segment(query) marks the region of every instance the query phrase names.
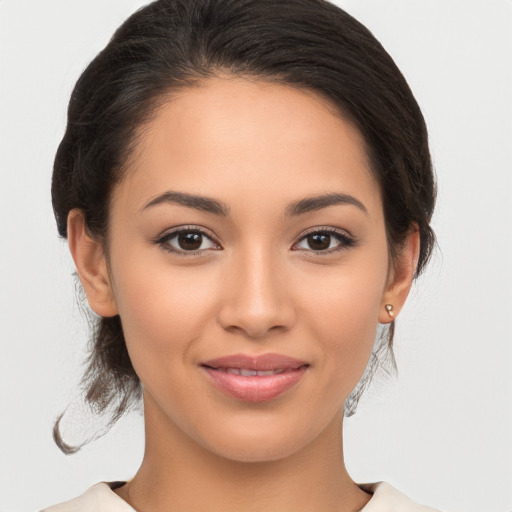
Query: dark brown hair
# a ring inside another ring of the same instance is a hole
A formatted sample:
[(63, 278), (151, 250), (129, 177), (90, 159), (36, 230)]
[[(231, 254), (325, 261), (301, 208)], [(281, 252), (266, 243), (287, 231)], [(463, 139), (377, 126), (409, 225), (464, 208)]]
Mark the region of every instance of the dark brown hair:
[[(170, 91), (191, 86), (219, 72), (252, 77), (314, 91), (330, 100), (344, 117), (351, 120), (364, 136), (375, 176), (381, 188), (389, 247), (392, 257), (398, 250), (412, 224), (418, 226), (421, 244), (417, 275), (423, 270), (434, 245), (434, 236), (430, 226), (435, 200), (435, 185), (423, 116), (404, 78), (389, 55), (367, 29), (343, 10), (324, 0), (158, 0), (139, 10), (123, 23), (106, 47), (87, 67), (76, 84), (69, 103), (67, 128), (56, 155), (52, 183), (52, 198), (59, 234), (66, 238), (66, 223), (70, 209), (79, 208), (84, 212), (87, 230), (104, 243), (108, 237), (109, 199), (113, 189), (122, 177), (123, 165), (135, 146), (137, 130), (149, 120)], [(120, 317), (98, 319), (94, 327), (92, 348), (83, 380), (87, 402), (99, 413), (109, 412), (111, 425), (134, 403), (140, 401), (141, 385), (128, 356)], [(346, 413), (351, 415), (373, 372), (367, 370), (362, 384), (346, 403)], [(62, 450), (68, 453), (76, 450), (62, 441), (59, 431), (60, 416), (54, 428), (54, 437)], [(394, 323), (390, 327), (376, 353), (392, 346)], [(368, 368), (376, 366), (379, 358), (374, 355)]]

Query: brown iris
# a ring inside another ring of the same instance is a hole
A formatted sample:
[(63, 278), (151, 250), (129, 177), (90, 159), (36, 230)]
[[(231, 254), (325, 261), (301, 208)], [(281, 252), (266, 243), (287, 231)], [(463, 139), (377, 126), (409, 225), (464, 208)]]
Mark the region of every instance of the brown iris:
[(309, 248), (313, 250), (325, 250), (329, 248), (331, 240), (331, 235), (324, 233), (317, 233), (308, 236), (307, 239)]
[(189, 251), (197, 250), (201, 247), (202, 241), (202, 234), (198, 232), (185, 232), (178, 235), (178, 244), (181, 249)]

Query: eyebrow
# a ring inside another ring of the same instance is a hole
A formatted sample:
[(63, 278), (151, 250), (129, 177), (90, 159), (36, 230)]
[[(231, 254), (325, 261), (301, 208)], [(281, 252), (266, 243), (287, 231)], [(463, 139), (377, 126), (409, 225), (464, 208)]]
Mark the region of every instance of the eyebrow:
[(202, 196), (194, 195), (180, 192), (168, 191), (158, 196), (145, 205), (142, 209), (142, 211), (156, 205), (169, 203), (176, 204), (221, 216), (227, 216), (229, 213), (229, 208), (224, 204), (214, 199)]
[(350, 195), (338, 193), (329, 193), (327, 194), (305, 198), (299, 201), (290, 204), (286, 209), (285, 216), (296, 216), (315, 211), (331, 206), (338, 205), (353, 205), (365, 213), (368, 213), (366, 207), (356, 198)]
[[(212, 198), (180, 192), (168, 191), (153, 199), (142, 208), (142, 211), (154, 206), (162, 204), (176, 204), (221, 216), (228, 216), (230, 209), (226, 204)], [(335, 205), (353, 205), (365, 213), (368, 213), (366, 207), (357, 199), (350, 195), (339, 193), (329, 193), (317, 196), (308, 197), (292, 203), (287, 206), (285, 212), (285, 217), (293, 217)]]

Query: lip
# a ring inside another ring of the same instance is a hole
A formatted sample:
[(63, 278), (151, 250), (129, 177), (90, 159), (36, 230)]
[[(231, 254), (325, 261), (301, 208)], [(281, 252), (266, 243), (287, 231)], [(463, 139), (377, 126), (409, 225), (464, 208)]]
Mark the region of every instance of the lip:
[[(200, 365), (211, 383), (219, 390), (225, 394), (243, 401), (258, 403), (274, 399), (293, 387), (301, 380), (310, 365), (304, 361), (279, 354), (269, 353), (256, 356), (241, 354), (236, 354), (206, 361)], [(235, 373), (228, 373), (227, 369), (235, 372), (242, 369), (263, 372), (275, 371), (279, 373), (267, 375), (254, 375), (246, 376)]]

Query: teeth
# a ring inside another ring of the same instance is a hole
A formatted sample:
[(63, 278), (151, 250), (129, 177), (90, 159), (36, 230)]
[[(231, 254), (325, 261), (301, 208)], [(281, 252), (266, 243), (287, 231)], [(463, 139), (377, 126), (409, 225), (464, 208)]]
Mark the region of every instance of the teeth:
[(253, 370), (241, 369), (240, 371), (240, 375), (245, 376), (254, 376), (258, 375), (258, 371)]
[(253, 370), (249, 369), (227, 368), (222, 370), (228, 373), (237, 375), (246, 376), (265, 376), (276, 375), (284, 372), (284, 369), (280, 369), (260, 371)]

